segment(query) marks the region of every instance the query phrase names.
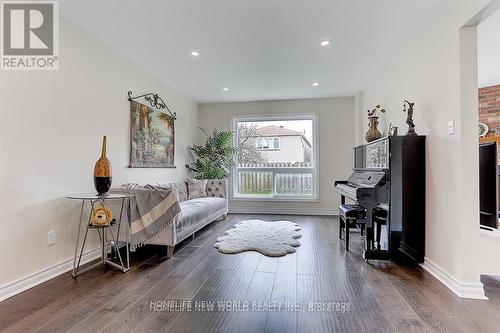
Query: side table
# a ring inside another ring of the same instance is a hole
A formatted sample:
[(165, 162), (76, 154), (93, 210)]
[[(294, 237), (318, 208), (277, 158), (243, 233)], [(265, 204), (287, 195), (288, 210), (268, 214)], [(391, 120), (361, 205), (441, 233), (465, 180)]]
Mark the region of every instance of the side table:
[[(127, 193), (112, 193), (105, 195), (90, 194), (70, 195), (65, 197), (69, 199), (82, 201), (77, 236), (73, 266), (72, 276), (75, 277), (99, 265), (109, 265), (125, 272), (130, 269), (129, 260), (129, 245), (130, 241), (128, 221), (130, 221), (130, 200), (134, 195)], [(92, 212), (96, 203), (100, 203), (106, 207), (106, 201), (121, 201), (120, 214), (116, 220), (108, 225), (104, 226), (95, 226), (91, 224)], [(85, 268), (86, 269), (79, 270), (84, 248), (89, 230), (96, 230), (100, 238), (101, 250), (101, 259), (100, 261)], [(79, 252), (80, 235), (84, 216), (85, 205), (88, 201), (91, 208), (82, 244)], [(125, 238), (124, 242), (119, 241), (123, 215), (126, 202), (128, 202), (126, 214), (128, 218), (126, 223)], [(114, 260), (108, 256), (109, 243), (108, 242), (108, 232), (111, 236), (110, 242), (114, 242), (114, 247), (110, 253), (117, 254), (118, 261)], [(126, 260), (124, 261), (120, 252), (121, 247), (125, 247), (126, 256)], [(113, 229), (116, 228), (116, 235)]]

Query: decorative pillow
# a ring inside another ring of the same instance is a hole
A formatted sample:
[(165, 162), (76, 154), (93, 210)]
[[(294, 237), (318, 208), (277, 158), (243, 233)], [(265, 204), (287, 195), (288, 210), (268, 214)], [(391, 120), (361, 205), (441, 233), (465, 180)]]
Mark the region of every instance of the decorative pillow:
[(188, 199), (192, 199), (196, 198), (205, 197), (207, 196), (206, 190), (207, 184), (207, 180), (187, 179), (188, 193)]
[(208, 180), (207, 185), (207, 189), (206, 189), (208, 198), (209, 197), (214, 197), (227, 198), (226, 187), (226, 182), (225, 178), (220, 180)]
[(156, 186), (163, 188), (171, 190), (176, 192), (178, 197), (179, 202), (182, 202), (188, 199), (188, 194), (187, 185), (185, 181), (176, 181), (174, 182), (162, 183), (158, 183), (158, 185)]

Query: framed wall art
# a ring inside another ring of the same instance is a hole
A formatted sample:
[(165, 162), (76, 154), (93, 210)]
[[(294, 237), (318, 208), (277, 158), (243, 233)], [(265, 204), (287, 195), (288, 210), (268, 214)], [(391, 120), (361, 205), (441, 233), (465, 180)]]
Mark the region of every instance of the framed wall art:
[[(131, 90), (128, 93), (130, 104), (130, 168), (174, 168), (175, 148), (175, 124), (176, 114), (171, 112), (161, 98), (156, 94), (151, 93), (133, 97)], [(136, 100), (143, 98), (147, 102), (143, 104)]]

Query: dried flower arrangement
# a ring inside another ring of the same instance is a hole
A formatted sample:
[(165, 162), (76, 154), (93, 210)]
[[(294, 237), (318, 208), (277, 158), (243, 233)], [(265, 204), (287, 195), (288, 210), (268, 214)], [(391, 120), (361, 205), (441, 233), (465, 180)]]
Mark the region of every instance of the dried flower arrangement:
[(381, 113), (385, 113), (386, 110), (382, 108), (381, 107), (380, 105), (376, 105), (376, 107), (374, 109), (366, 111), (368, 112), (368, 117), (379, 117)]

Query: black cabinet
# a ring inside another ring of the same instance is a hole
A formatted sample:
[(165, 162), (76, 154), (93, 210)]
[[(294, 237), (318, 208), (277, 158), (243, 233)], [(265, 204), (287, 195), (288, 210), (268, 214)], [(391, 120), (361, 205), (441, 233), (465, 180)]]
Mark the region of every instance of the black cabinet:
[(405, 260), (420, 263), (424, 261), (425, 251), (425, 197), (426, 187), (425, 144), (426, 136), (390, 136), (355, 148), (354, 165), (355, 169), (384, 170), (388, 175), (387, 179), (390, 188), (389, 217), (387, 229), (388, 233), (389, 250), (392, 258)]
[(498, 206), (497, 187), (498, 179), (497, 142), (488, 142), (479, 145), (479, 191), (480, 213), (480, 224), (483, 229), (497, 229), (498, 211)]
[(425, 249), (425, 191), (426, 187), (425, 180), (425, 136), (397, 136), (390, 139), (391, 154), (390, 163), (391, 184), (390, 225), (401, 229), (401, 241), (397, 249), (412, 260), (420, 263), (424, 261)]

